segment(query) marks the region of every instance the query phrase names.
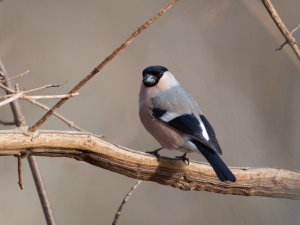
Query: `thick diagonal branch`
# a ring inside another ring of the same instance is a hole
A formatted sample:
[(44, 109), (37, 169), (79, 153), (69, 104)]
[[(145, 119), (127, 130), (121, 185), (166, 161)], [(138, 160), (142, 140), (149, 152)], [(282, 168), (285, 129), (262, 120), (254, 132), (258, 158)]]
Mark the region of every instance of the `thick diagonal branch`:
[[(75, 93), (97, 74), (111, 61), (123, 50), (130, 44), (134, 41), (133, 40), (145, 30), (173, 7), (178, 0), (171, 0), (171, 2), (169, 3), (155, 14), (154, 16), (149, 19), (143, 24), (136, 29), (126, 40), (109, 55), (99, 64), (87, 75), (69, 91), (69, 94)], [(64, 98), (59, 101), (46, 113), (32, 126), (29, 128), (32, 132), (33, 131), (37, 130), (50, 116), (68, 100), (68, 98)]]
[(27, 153), (38, 156), (59, 157), (68, 157), (84, 161), (91, 164), (123, 175), (137, 179), (156, 182), (165, 185), (169, 185), (184, 190), (191, 190), (206, 191), (227, 194), (250, 196), (262, 196), (278, 198), (300, 199), (300, 172), (279, 169), (263, 168), (230, 168), (237, 177), (237, 182), (220, 182), (216, 176), (212, 168), (206, 164), (195, 162), (186, 165), (179, 160), (175, 160), (167, 158), (161, 158), (159, 161), (154, 157), (142, 152), (132, 150), (110, 143), (91, 134), (67, 131), (48, 131), (44, 130), (33, 133), (20, 130), (9, 130), (0, 132), (0, 155), (14, 155), (22, 153)]

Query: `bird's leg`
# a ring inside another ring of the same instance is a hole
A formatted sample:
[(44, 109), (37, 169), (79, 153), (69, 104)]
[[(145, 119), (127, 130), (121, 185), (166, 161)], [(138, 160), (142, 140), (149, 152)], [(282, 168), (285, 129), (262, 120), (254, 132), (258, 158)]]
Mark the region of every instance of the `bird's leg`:
[(187, 153), (185, 153), (181, 156), (176, 156), (177, 159), (183, 160), (183, 162), (187, 165), (189, 165), (189, 158), (186, 157)]
[(156, 150), (146, 152), (146, 153), (151, 154), (155, 156), (157, 157), (155, 158), (160, 158), (160, 154), (158, 152), (163, 149), (163, 147), (159, 147), (161, 148), (155, 149)]

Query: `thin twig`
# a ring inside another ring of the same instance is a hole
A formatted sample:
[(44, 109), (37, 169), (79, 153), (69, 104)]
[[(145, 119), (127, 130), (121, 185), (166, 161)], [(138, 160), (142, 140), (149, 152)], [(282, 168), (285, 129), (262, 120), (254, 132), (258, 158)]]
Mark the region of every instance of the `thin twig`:
[(9, 88), (5, 85), (0, 83), (0, 88), (1, 88), (6, 91), (7, 94), (16, 94), (14, 90), (15, 89)]
[[(64, 122), (71, 128), (73, 128), (79, 131), (86, 131), (75, 124), (75, 123), (69, 120), (65, 117), (57, 112), (54, 112), (54, 115), (58, 118)], [(27, 98), (25, 98), (25, 100), (35, 105), (36, 105), (41, 108), (48, 111), (51, 108), (43, 104), (38, 101)], [(0, 83), (0, 88), (4, 89), (8, 93), (13, 95), (16, 92), (12, 89), (11, 89)], [(7, 122), (3, 122), (3, 124), (5, 123)], [(1, 124), (1, 120), (0, 122)], [(10, 123), (9, 125), (11, 125)]]
[[(39, 197), (42, 207), (47, 224), (48, 225), (56, 225), (56, 224), (50, 203), (41, 175), (40, 170), (38, 166), (36, 157), (34, 156), (29, 155), (27, 158), (31, 169), (31, 172), (33, 176), (35, 184)], [(10, 103), (13, 114), (14, 116), (15, 125), (19, 127), (25, 124), (25, 119), (21, 110), (21, 108), (18, 101), (14, 101)], [(6, 89), (7, 94), (9, 94), (11, 89), (12, 90), (13, 90), (13, 86), (10, 80), (5, 80), (5, 85), (6, 85), (8, 89)], [(2, 75), (5, 79), (7, 75), (7, 73), (0, 59), (0, 71), (2, 71)]]
[(297, 31), (300, 27), (300, 24), (292, 30), (291, 33), (292, 34)]
[(21, 97), (23, 94), (23, 92), (18, 92), (20, 93), (17, 93), (14, 95), (8, 98), (7, 99), (0, 102), (0, 107), (1, 107), (14, 101)]
[(14, 97), (18, 94), (20, 93), (22, 94), (17, 98), (24, 99), (29, 99), (33, 100), (44, 99), (58, 99), (74, 97), (79, 95), (79, 93), (77, 92), (71, 94), (57, 95), (41, 95), (33, 96), (25, 95), (25, 92), (24, 91), (20, 92), (19, 92), (16, 94), (11, 94), (3, 96), (0, 96), (0, 99), (7, 99)]
[(38, 91), (44, 89), (55, 87), (59, 87), (62, 85), (58, 84), (49, 84), (47, 85), (46, 85), (36, 88), (24, 91), (25, 94), (32, 93), (30, 92)]
[[(57, 112), (52, 113), (59, 119), (61, 120), (69, 126), (69, 127), (79, 131), (86, 131), (75, 124), (75, 123), (69, 120), (65, 117)], [(29, 99), (24, 99), (26, 100), (32, 104), (33, 104), (47, 111), (51, 108), (35, 100)]]
[(20, 98), (23, 99), (29, 99), (33, 100), (46, 99), (61, 99), (73, 97), (77, 96), (80, 94), (77, 92), (69, 94), (57, 95), (48, 95), (34, 96), (30, 96), (24, 95)]
[(23, 190), (23, 183), (22, 168), (22, 157), (20, 153), (17, 157), (18, 157), (18, 184), (21, 190)]
[[(286, 40), (284, 43), (279, 46), (281, 47), (274, 49), (277, 51), (282, 49), (288, 42)], [(291, 35), (300, 28), (300, 24), (290, 32), (291, 34)]]
[[(42, 90), (48, 88), (55, 87), (59, 87), (62, 85), (58, 84), (49, 84), (47, 85), (46, 85), (32, 89), (28, 90), (24, 90), (22, 91), (25, 95), (26, 94), (33, 92)], [(12, 94), (9, 94), (5, 96), (0, 96), (0, 99), (4, 99), (12, 96), (17, 92), (15, 91), (13, 91), (5, 86), (5, 85), (0, 84), (0, 88), (1, 88), (9, 92), (12, 92)], [(64, 97), (73, 97), (72, 94), (66, 94), (68, 95)], [(78, 92), (74, 93), (73, 94), (77, 95), (78, 95)], [(42, 99), (47, 98), (53, 98), (51, 97), (45, 97)], [(59, 98), (64, 98), (62, 97), (56, 97)], [(28, 96), (31, 98), (34, 98), (32, 97)], [(37, 99), (36, 97), (35, 99)]]
[(128, 201), (136, 188), (140, 185), (142, 181), (140, 180), (138, 180), (135, 185), (132, 186), (130, 190), (126, 195), (122, 201), (115, 215), (112, 225), (116, 225), (121, 214), (122, 210), (124, 206)]
[(79, 95), (79, 93), (77, 92), (71, 94), (57, 95), (48, 95), (34, 96), (30, 96), (24, 95), (24, 92), (22, 91), (15, 94), (6, 95), (4, 96), (0, 96), (0, 99), (7, 99), (0, 102), (0, 107), (10, 103), (11, 102), (16, 100), (17, 99), (28, 99), (32, 100), (47, 99), (60, 99), (74, 97)]
[[(8, 79), (6, 80), (9, 81), (10, 81), (14, 79), (21, 78), (25, 75), (29, 73), (31, 71), (29, 70), (28, 70), (24, 72), (15, 76), (11, 77)], [(3, 80), (1, 80), (1, 82), (6, 82)]]
[(279, 46), (281, 47), (275, 48), (275, 51), (279, 51), (289, 42), (286, 41)]
[[(123, 50), (140, 34), (152, 24), (159, 18), (172, 8), (178, 0), (173, 0), (169, 3), (151, 18), (139, 27), (130, 35), (128, 39), (117, 48), (108, 56), (96, 67), (83, 79), (77, 84), (73, 87), (73, 89), (69, 92), (70, 94), (76, 92), (92, 78), (100, 71), (102, 70), (104, 66), (110, 62), (113, 59)], [(61, 107), (68, 99), (69, 98), (64, 98), (59, 101), (43, 116), (32, 126), (28, 129), (32, 132), (36, 130), (52, 115), (54, 111)]]
[[(270, 0), (262, 0), (263, 3), (265, 7), (269, 13), (271, 17), (282, 34), (285, 38), (287, 43), (290, 45), (297, 57), (300, 62), (300, 50), (295, 39), (292, 35), (292, 33), (290, 33), (282, 20), (278, 14), (275, 8), (271, 2)], [(281, 49), (284, 45), (283, 43), (279, 49)]]

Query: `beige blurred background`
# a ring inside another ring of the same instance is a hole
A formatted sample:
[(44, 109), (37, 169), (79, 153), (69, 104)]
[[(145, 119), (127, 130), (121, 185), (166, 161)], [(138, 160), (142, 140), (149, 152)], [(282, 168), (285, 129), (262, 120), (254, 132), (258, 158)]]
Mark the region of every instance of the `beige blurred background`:
[[(270, 167), (300, 170), (300, 101), (300, 65), (288, 45), (281, 51), (274, 51), (284, 40), (259, 0), (186, 0), (179, 2), (173, 9), (147, 30), (79, 92), (81, 96), (71, 99), (59, 111), (83, 128), (97, 134), (103, 134), (111, 141), (131, 148), (146, 151), (158, 147), (157, 143), (143, 128), (138, 118), (138, 96), (142, 69), (148, 65), (159, 64), (167, 66), (195, 97), (217, 132), (224, 154), (225, 161), (232, 166)], [(51, 83), (67, 83), (60, 88), (41, 92), (55, 94), (65, 93), (126, 38), (136, 28), (169, 1), (163, 0), (92, 1), (74, 0), (47, 1), (35, 0), (5, 0), (0, 2), (0, 56), (12, 76), (30, 69), (30, 74), (18, 81), (21, 87), (27, 89)], [(227, 196), (213, 193), (191, 191), (187, 192), (149, 182), (143, 182), (123, 211), (119, 224), (137, 225), (168, 224), (176, 225), (189, 224), (223, 225), (300, 224), (300, 202), (289, 200), (258, 197)], [(89, 225), (111, 224), (116, 210), (124, 195), (135, 182), (133, 179), (80, 162), (69, 159), (55, 158), (38, 158), (58, 224)], [(20, 191), (17, 185), (16, 159), (12, 157), (0, 157), (0, 225), (21, 225), (46, 224), (27, 162), (24, 161), (25, 191)], [(300, 23), (300, 0), (272, 0), (290, 31)], [(29, 125), (33, 124), (44, 112), (25, 102), (21, 102)], [(69, 129), (64, 124), (52, 117), (42, 129)], [(0, 120), (11, 120), (12, 116), (9, 107), (1, 107)], [(190, 155), (193, 160), (205, 160), (199, 155)], [(293, 35), (300, 42), (300, 30)], [(55, 103), (48, 100), (47, 105)]]

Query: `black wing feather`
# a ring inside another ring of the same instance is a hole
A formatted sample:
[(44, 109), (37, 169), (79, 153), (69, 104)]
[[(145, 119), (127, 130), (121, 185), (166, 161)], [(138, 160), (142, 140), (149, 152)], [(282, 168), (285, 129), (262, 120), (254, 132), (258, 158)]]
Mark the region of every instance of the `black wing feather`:
[(180, 116), (179, 116), (167, 122), (167, 124), (182, 132), (183, 132), (192, 136), (200, 136), (202, 131), (198, 119), (192, 114), (185, 114)]
[(168, 110), (164, 110), (159, 108), (153, 108), (152, 111), (152, 113), (155, 118), (159, 118), (163, 116), (167, 111)]

